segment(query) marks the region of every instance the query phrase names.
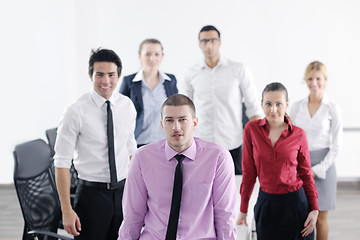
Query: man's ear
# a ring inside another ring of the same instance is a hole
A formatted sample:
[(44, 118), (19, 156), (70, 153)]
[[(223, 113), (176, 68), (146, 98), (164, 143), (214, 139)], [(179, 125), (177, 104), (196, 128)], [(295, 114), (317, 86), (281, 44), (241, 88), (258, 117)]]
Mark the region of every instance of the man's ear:
[(198, 123), (198, 118), (196, 117), (193, 119), (194, 123), (194, 128), (192, 129), (195, 129)]
[(163, 123), (163, 122), (164, 121), (160, 120), (161, 127), (164, 128)]

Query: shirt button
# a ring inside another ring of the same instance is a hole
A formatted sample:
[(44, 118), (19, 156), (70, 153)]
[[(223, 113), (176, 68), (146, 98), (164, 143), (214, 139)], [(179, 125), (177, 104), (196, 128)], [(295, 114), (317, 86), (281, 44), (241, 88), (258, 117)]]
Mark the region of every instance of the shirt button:
[(181, 235), (177, 234), (177, 238), (180, 238), (180, 236)]
[(181, 222), (181, 219), (179, 217), (179, 222)]

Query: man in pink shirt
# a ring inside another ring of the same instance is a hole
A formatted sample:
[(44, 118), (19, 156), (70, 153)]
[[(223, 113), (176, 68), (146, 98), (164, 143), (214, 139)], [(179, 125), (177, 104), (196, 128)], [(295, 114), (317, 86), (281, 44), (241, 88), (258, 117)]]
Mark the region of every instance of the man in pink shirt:
[[(161, 110), (162, 118), (161, 123), (166, 139), (141, 147), (134, 155), (131, 161), (128, 177), (125, 186), (123, 201), (124, 220), (119, 232), (119, 239), (161, 240), (168, 239), (236, 239), (235, 217), (236, 207), (236, 193), (234, 167), (231, 156), (226, 149), (218, 145), (193, 137), (193, 133), (198, 123), (193, 102), (186, 95), (177, 94), (168, 98), (164, 103)], [(176, 183), (180, 175), (181, 180), (180, 187)]]

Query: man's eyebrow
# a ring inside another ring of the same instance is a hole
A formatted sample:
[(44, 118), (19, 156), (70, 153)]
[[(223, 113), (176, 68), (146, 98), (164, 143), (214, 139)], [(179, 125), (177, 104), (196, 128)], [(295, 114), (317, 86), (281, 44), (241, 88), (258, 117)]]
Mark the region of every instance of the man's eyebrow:
[(164, 117), (165, 119), (170, 118), (172, 119), (177, 118), (187, 118), (187, 116), (171, 117), (172, 116), (166, 117), (167, 116)]
[(113, 71), (115, 72), (106, 72), (108, 73), (97, 71), (96, 74), (114, 74), (117, 72)]

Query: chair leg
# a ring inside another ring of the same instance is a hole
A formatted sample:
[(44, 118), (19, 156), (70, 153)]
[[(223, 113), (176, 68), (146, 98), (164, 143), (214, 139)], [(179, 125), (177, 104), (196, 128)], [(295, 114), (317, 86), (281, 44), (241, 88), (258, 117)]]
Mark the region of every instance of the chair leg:
[(24, 224), (23, 235), (22, 240), (29, 240), (29, 237), (27, 233), (28, 233), (28, 229), (25, 223)]

